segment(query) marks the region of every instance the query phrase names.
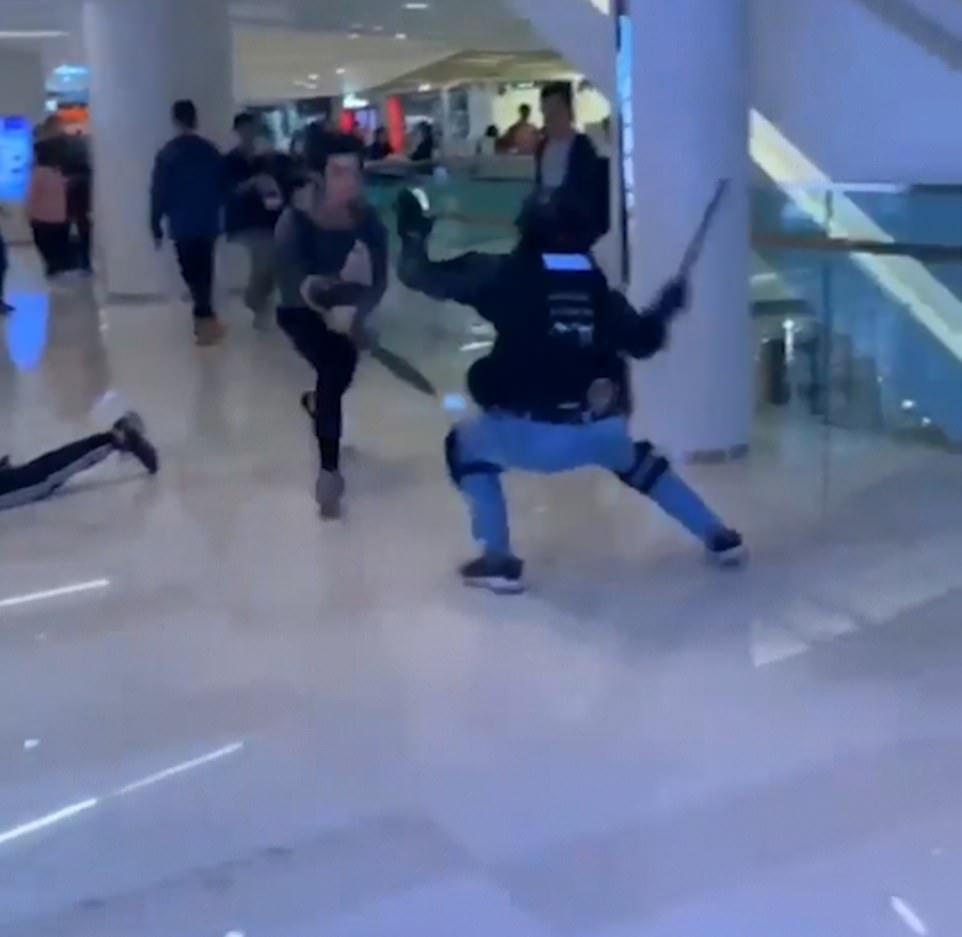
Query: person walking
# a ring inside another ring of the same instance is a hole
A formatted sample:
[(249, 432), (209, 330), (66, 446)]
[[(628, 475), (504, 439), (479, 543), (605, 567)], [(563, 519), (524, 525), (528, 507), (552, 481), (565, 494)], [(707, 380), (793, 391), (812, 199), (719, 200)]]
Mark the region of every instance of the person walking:
[(175, 135), (158, 153), (152, 175), (150, 199), (152, 234), (159, 249), (164, 237), (164, 221), (174, 245), (181, 273), (192, 297), (195, 339), (199, 347), (217, 345), (224, 338), (224, 329), (213, 308), (214, 258), (217, 239), (220, 233), (225, 195), (224, 167), (223, 158), (217, 147), (198, 133), (198, 116), (195, 104), (189, 100), (178, 100), (171, 111)]
[(67, 190), (66, 179), (57, 162), (56, 155), (44, 140), (38, 140), (34, 148), (34, 162), (26, 202), (26, 211), (36, 247), (43, 263), (45, 275), (51, 279), (71, 269)]
[(276, 286), (274, 251), (274, 229), (289, 195), (291, 168), (287, 159), (274, 151), (268, 135), (252, 113), (238, 114), (234, 121), (234, 130), (238, 138), (238, 145), (225, 156), (225, 171), (228, 194), (225, 218), (225, 229), (228, 237), (243, 246), (249, 258), (249, 277), (244, 296), (246, 304), (253, 314), (255, 328), (266, 329), (271, 317), (271, 302)]

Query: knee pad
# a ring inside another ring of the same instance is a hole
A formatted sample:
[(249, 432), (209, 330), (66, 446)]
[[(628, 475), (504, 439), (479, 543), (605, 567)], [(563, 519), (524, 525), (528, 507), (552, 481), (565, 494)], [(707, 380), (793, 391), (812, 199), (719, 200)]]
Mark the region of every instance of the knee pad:
[(462, 460), (459, 449), (458, 432), (456, 426), (447, 435), (445, 439), (445, 456), (449, 476), (456, 487), (460, 487), (464, 478), (473, 475), (495, 475), (501, 473), (501, 468), (493, 463), (478, 461), (469, 462)]
[(635, 455), (632, 467), (627, 472), (619, 474), (620, 480), (630, 487), (644, 494), (650, 494), (659, 481), (670, 469), (670, 462), (660, 454), (650, 442), (645, 441), (635, 443)]

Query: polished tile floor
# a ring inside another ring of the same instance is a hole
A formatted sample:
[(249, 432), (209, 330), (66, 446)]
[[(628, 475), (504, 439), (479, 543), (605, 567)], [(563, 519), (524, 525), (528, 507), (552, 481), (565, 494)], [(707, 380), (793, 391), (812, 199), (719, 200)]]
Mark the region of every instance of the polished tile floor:
[[(461, 509), (445, 480), (440, 445), (449, 416), (367, 361), (349, 402), (349, 513), (343, 524), (321, 525), (312, 504), (313, 444), (296, 400), (307, 376), (280, 334), (255, 335), (241, 309), (230, 309), (231, 340), (216, 352), (193, 349), (185, 309), (178, 303), (102, 308), (83, 284), (46, 297), (22, 255), (11, 287), (18, 306), (0, 349), (0, 441), (20, 458), (84, 432), (126, 402), (144, 411), (166, 461), (160, 478), (146, 481), (128, 464), (106, 465), (53, 501), (0, 515), (0, 935), (31, 937), (705, 937), (885, 937), (962, 934), (962, 459), (787, 423), (760, 425), (754, 458), (742, 465), (694, 472), (692, 477), (751, 538), (755, 562), (740, 575), (717, 575), (669, 524), (603, 476), (511, 480), (517, 525), (535, 589), (511, 601), (462, 592), (450, 571), (469, 551)], [(384, 339), (413, 354), (448, 392), (483, 336), (466, 315), (392, 293), (385, 307)]]

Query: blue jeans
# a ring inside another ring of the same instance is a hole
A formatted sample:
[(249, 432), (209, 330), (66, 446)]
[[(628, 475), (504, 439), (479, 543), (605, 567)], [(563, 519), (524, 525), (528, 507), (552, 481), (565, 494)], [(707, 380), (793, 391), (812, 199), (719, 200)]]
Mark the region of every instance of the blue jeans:
[[(502, 413), (484, 413), (457, 424), (453, 432), (449, 454), (453, 474), (469, 506), (474, 537), (490, 556), (510, 556), (511, 548), (507, 509), (500, 477), (501, 472), (512, 469), (544, 474), (553, 474), (589, 467), (600, 467), (618, 474), (626, 484), (636, 487), (705, 544), (725, 526), (694, 491), (664, 463), (657, 469), (658, 454), (652, 453), (645, 464), (638, 464), (638, 449), (630, 436), (626, 419), (618, 417), (587, 424), (566, 425), (542, 423)], [(646, 483), (653, 475), (658, 477), (650, 484)]]

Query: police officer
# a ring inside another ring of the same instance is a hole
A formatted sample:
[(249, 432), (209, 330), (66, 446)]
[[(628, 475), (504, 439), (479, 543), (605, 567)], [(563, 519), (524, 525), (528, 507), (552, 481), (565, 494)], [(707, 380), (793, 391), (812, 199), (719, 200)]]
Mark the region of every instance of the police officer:
[(627, 485), (650, 498), (704, 544), (710, 558), (726, 566), (743, 560), (743, 540), (714, 514), (649, 442), (633, 442), (628, 432), (629, 386), (625, 356), (641, 359), (653, 356), (665, 345), (671, 321), (687, 305), (687, 284), (678, 278), (667, 285), (649, 308), (639, 315), (619, 292), (612, 291), (590, 253), (590, 215), (570, 192), (529, 198), (519, 218), (520, 238), (514, 250), (505, 256), (471, 252), (439, 263), (429, 260), (426, 247), (433, 222), (422, 192), (403, 191), (397, 200), (398, 229), (402, 244), (398, 275), (406, 286), (438, 300), (449, 300), (473, 307), (498, 333), (491, 354), (473, 364), (468, 376), (468, 390), (481, 413), (456, 424), (445, 442), (449, 473), (469, 505), (474, 535), (484, 552), (459, 570), (465, 584), (503, 593), (523, 592), (523, 562), (513, 554), (500, 475), (511, 468), (549, 474), (593, 466), (611, 470)]

